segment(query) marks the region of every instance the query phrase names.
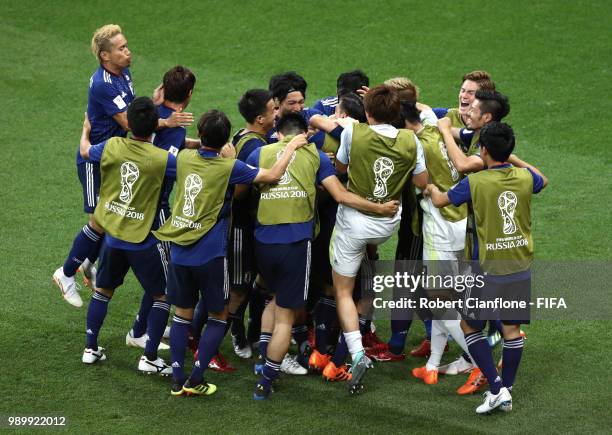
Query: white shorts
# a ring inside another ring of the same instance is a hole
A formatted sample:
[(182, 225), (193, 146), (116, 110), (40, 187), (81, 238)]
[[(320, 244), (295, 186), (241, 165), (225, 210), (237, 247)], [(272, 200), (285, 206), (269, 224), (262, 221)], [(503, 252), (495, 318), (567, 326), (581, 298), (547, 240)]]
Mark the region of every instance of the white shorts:
[(431, 289), (436, 289), (449, 288), (445, 285), (439, 286), (440, 282), (444, 282), (447, 277), (455, 277), (459, 275), (465, 275), (467, 272), (467, 263), (464, 258), (464, 250), (452, 251), (441, 251), (424, 245), (423, 250), (423, 264), (426, 269), (428, 277), (439, 277), (437, 282), (434, 278), (427, 279), (424, 288)]
[(349, 207), (339, 205), (334, 228), (330, 244), (330, 261), (333, 271), (343, 276), (350, 277), (356, 276), (366, 252), (366, 244), (379, 245), (387, 241), (398, 227), (401, 219), (401, 206), (397, 214), (390, 218), (369, 216)]

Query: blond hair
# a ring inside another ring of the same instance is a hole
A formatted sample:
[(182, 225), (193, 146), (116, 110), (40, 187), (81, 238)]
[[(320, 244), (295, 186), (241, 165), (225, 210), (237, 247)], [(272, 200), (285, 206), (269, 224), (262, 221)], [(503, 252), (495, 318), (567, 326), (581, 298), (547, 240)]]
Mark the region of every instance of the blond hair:
[(120, 26), (115, 24), (108, 24), (101, 27), (94, 32), (91, 43), (91, 48), (92, 52), (100, 62), (102, 60), (99, 54), (103, 51), (109, 52), (112, 47), (112, 43), (109, 41), (115, 36), (122, 33), (122, 30)]
[(401, 102), (402, 101), (406, 101), (414, 103), (418, 100), (419, 94), (419, 88), (409, 79), (405, 77), (395, 77), (385, 81), (384, 84), (395, 89), (399, 92)]

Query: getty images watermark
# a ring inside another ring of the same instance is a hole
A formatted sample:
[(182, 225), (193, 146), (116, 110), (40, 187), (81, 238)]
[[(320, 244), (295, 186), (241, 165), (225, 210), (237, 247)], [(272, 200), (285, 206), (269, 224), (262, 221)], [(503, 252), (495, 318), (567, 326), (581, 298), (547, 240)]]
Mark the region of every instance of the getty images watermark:
[(379, 319), (387, 318), (396, 319), (411, 318), (415, 312), (419, 317), (436, 318), (452, 318), (459, 315), (480, 320), (562, 319), (589, 320), (612, 320), (612, 311), (608, 296), (612, 273), (612, 263), (604, 261), (562, 262), (540, 261), (529, 263), (528, 267), (501, 261), (488, 268), (499, 272), (494, 274), (483, 271), (481, 265), (476, 262), (436, 261), (419, 262), (415, 261), (378, 261), (364, 263), (361, 272), (361, 296), (371, 308), (368, 314)]

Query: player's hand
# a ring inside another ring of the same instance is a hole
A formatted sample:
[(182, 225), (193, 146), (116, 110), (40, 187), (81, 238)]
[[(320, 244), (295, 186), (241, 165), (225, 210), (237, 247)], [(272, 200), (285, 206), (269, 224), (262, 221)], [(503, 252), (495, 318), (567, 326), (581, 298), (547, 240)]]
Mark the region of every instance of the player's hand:
[(367, 86), (362, 86), (361, 89), (357, 89), (357, 91), (356, 91), (359, 96), (364, 97), (367, 92), (369, 92), (370, 88)]
[(156, 87), (153, 93), (152, 99), (154, 104), (157, 106), (162, 104), (164, 100), (164, 94), (163, 83)]
[(91, 130), (91, 126), (90, 122), (88, 118), (87, 112), (85, 112), (84, 115), (83, 127), (83, 131), (89, 135), (89, 133)]
[(234, 146), (230, 143), (227, 143), (222, 147), (220, 151), (220, 155), (221, 157), (233, 159), (236, 158), (236, 150)]
[(166, 119), (166, 127), (171, 128), (178, 127), (180, 126), (185, 127), (190, 126), (193, 122), (193, 114), (189, 112), (182, 112), (182, 109), (174, 112), (172, 114), (169, 118)]
[(294, 149), (298, 149), (307, 144), (307, 137), (305, 133), (297, 135), (293, 137), (287, 145), (287, 147), (290, 147)]
[(319, 130), (309, 125), (307, 133), (307, 137), (309, 138), (315, 135)]
[(332, 152), (328, 152), (324, 154), (326, 154), (330, 160), (333, 166), (335, 164), (336, 154)]
[(381, 215), (389, 217), (392, 217), (398, 212), (400, 203), (398, 200), (392, 200), (380, 205), (381, 210), (380, 213)]
[(446, 117), (443, 118), (439, 119), (438, 120), (437, 125), (440, 132), (450, 132), (451, 130), (451, 122), (450, 118)]

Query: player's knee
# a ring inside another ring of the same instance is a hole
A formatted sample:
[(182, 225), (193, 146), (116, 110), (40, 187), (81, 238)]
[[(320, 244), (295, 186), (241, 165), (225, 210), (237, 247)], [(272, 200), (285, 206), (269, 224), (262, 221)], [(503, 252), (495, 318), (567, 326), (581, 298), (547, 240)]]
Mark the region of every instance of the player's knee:
[(228, 317), (228, 310), (223, 310), (225, 311), (217, 312), (209, 312), (209, 318), (221, 321), (226, 321)]
[(515, 339), (519, 337), (520, 335), (520, 325), (518, 324), (506, 324), (502, 322), (502, 326), (504, 339), (509, 340)]
[(166, 301), (166, 296), (165, 294), (161, 294), (159, 295), (154, 295), (152, 296), (155, 301)]
[(90, 214), (89, 217), (89, 221), (88, 223), (90, 227), (100, 234), (102, 234), (104, 233), (104, 229), (95, 221), (93, 214)]
[(109, 298), (112, 298), (114, 294), (114, 289), (96, 288), (96, 291)]

